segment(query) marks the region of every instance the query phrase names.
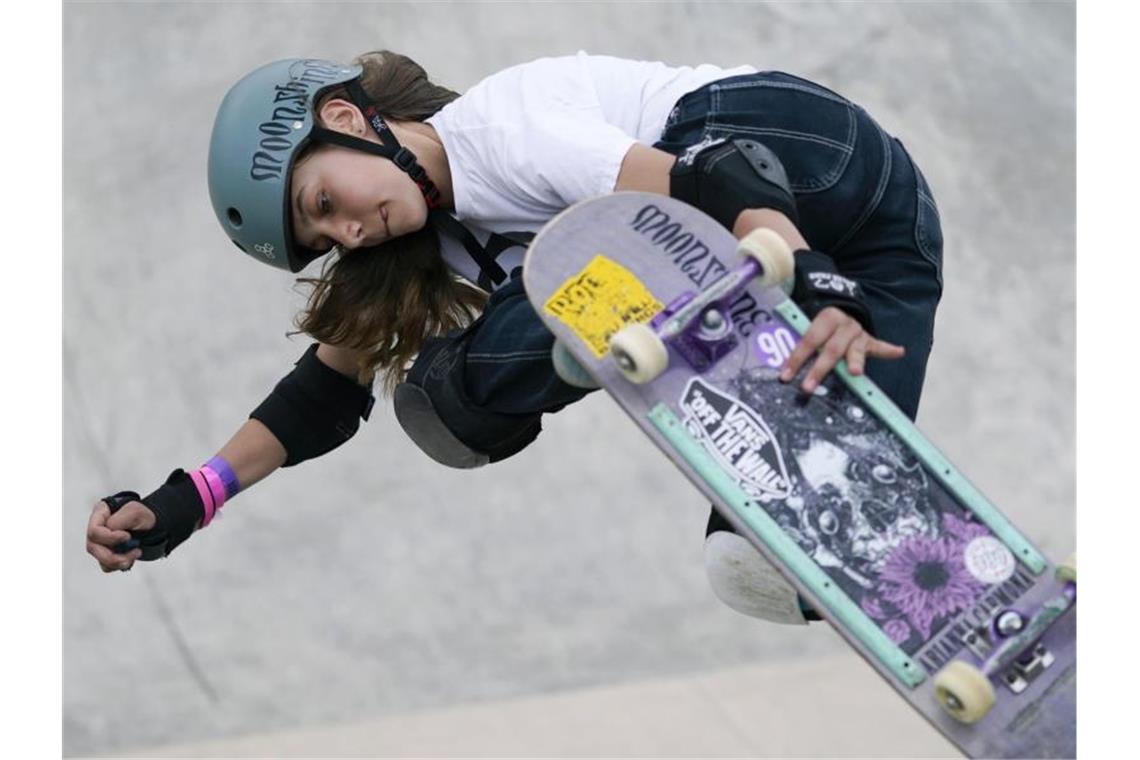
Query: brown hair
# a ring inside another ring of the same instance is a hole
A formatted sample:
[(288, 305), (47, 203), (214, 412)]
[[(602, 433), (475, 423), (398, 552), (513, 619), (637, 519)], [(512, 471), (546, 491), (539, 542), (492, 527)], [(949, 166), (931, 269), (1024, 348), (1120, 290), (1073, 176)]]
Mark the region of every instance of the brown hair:
[[(444, 263), (435, 229), (428, 227), (374, 247), (351, 250), (337, 249), (327, 257), (318, 278), (299, 278), (298, 282), (312, 287), (306, 307), (296, 318), (296, 327), (321, 342), (365, 352), (359, 368), (361, 375), (381, 374), (381, 391), (389, 394), (404, 377), (410, 364), (426, 338), (468, 324), (484, 306), (487, 294), (453, 275)], [(383, 116), (398, 121), (423, 121), (459, 95), (430, 81), (424, 69), (406, 56), (388, 51), (374, 51), (360, 56), (354, 61), (365, 68), (360, 82)], [(331, 93), (329, 97), (343, 96), (343, 91)]]

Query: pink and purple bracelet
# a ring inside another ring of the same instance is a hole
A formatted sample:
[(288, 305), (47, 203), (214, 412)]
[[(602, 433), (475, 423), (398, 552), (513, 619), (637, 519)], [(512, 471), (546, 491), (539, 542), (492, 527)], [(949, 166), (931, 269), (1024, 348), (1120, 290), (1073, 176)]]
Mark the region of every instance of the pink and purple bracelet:
[(206, 527), (220, 511), (226, 501), (242, 490), (236, 476), (226, 460), (216, 455), (199, 469), (189, 473), (203, 503), (204, 511), (201, 528)]

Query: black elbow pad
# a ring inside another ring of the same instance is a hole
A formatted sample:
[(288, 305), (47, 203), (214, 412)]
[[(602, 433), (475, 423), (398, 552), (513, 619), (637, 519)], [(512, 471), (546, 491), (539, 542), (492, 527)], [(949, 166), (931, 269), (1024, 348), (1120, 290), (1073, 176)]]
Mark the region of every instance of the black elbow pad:
[(287, 452), (286, 467), (325, 454), (351, 438), (357, 430), (361, 419), (367, 420), (375, 400), (370, 390), (322, 363), (316, 355), (319, 344), (314, 343), (299, 360), (292, 371), (278, 382), (271, 394), (249, 416), (263, 423), (283, 445)]
[(755, 140), (739, 135), (731, 135), (726, 138), (706, 141), (690, 147), (679, 156), (670, 174), (670, 195), (703, 211), (731, 231), (740, 213), (748, 208), (771, 208), (781, 212), (798, 225), (796, 202), (786, 171), (775, 152)]

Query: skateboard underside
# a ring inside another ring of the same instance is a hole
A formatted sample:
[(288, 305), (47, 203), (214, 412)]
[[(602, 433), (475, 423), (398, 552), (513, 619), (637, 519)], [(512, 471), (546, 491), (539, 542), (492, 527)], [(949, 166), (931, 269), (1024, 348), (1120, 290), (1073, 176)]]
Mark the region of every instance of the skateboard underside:
[[(528, 296), (554, 335), (726, 518), (787, 576), (809, 603), (922, 714), (969, 756), (1071, 756), (1075, 754), (1075, 584), (1055, 581), (1053, 566), (935, 449), (873, 384), (839, 369), (810, 396), (776, 376), (808, 321), (779, 289), (749, 285), (721, 301), (715, 341), (694, 332), (670, 344), (668, 368), (653, 381), (639, 386), (626, 379), (607, 351), (609, 338), (625, 324), (642, 321), (658, 328), (688, 300), (726, 278), (737, 264), (734, 237), (709, 218), (680, 202), (654, 195), (622, 193), (578, 204), (553, 220), (533, 242), (523, 269)], [(935, 699), (934, 675), (956, 658), (992, 671), (996, 703), (982, 720), (969, 726), (949, 716)]]

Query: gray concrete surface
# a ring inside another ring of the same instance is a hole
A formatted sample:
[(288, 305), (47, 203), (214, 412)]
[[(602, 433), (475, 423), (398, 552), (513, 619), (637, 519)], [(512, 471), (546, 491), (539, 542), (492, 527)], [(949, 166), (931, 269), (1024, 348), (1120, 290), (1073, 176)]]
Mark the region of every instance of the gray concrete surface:
[[(861, 103), (905, 142), (935, 188), (946, 234), (946, 286), (919, 424), (1049, 555), (1065, 555), (1074, 545), (1074, 328), (1075, 24), (1073, 3), (812, 3), (808, 4), (604, 3), (64, 3), (64, 466), (64, 754), (112, 754), (366, 721), (627, 684), (802, 663), (847, 652), (830, 630), (772, 628), (724, 609), (706, 588), (699, 557), (706, 508), (690, 486), (598, 395), (551, 419), (538, 443), (517, 458), (480, 472), (450, 472), (432, 463), (405, 440), (384, 404), (351, 444), (327, 457), (275, 476), (227, 506), (225, 517), (166, 561), (108, 578), (83, 551), (83, 528), (93, 500), (116, 489), (150, 489), (174, 466), (194, 466), (215, 452), (307, 344), (283, 337), (301, 300), (288, 277), (243, 259), (216, 229), (205, 189), (205, 150), (215, 107), (231, 81), (259, 63), (291, 54), (342, 58), (382, 46), (408, 53), (440, 81), (460, 91), (505, 65), (577, 49), (684, 64), (702, 62), (784, 69), (820, 81)], [(822, 702), (820, 716), (845, 754), (843, 725), (866, 721), (853, 699)], [(844, 675), (773, 681), (773, 688), (805, 696), (843, 692)], [(794, 747), (791, 722), (758, 716), (771, 755)], [(650, 754), (655, 743), (602, 739), (597, 754)], [(570, 729), (549, 754), (578, 752)]]
[[(428, 710), (392, 714), (370, 719), (225, 739), (143, 748), (128, 754), (132, 757), (261, 757), (271, 753), (276, 758), (329, 757), (597, 757), (634, 756), (659, 758), (798, 757), (875, 757), (924, 758), (961, 757), (952, 744), (936, 732), (859, 659), (843, 652), (822, 658), (799, 658), (663, 677)], [(804, 683), (842, 683), (844, 688), (808, 689)], [(842, 722), (829, 719), (843, 713)]]

